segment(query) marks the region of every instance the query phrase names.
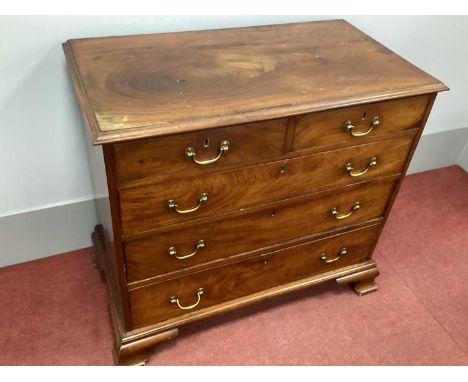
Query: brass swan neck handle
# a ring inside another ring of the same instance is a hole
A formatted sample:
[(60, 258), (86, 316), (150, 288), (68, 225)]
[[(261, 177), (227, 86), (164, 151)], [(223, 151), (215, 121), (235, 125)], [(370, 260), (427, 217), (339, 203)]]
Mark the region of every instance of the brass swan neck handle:
[(178, 204), (174, 201), (176, 200), (171, 199), (167, 201), (167, 206), (172, 210), (180, 214), (185, 214), (194, 212), (198, 210), (201, 206), (203, 204), (208, 200), (208, 195), (207, 193), (203, 193), (199, 196), (198, 201), (198, 203), (195, 207), (187, 209), (184, 210), (179, 208)]
[(178, 260), (182, 260), (190, 258), (196, 255), (200, 249), (204, 248), (205, 246), (204, 240), (199, 240), (197, 244), (196, 243), (196, 247), (195, 251), (183, 256), (178, 256), (175, 247), (170, 247), (168, 250), (168, 254)]
[(361, 171), (353, 171), (353, 167), (351, 163), (350, 162), (346, 163), (345, 168), (346, 172), (352, 177), (358, 177), (363, 175), (367, 173), (369, 170), (377, 165), (377, 157), (375, 156), (370, 159), (368, 166), (363, 170)]
[(372, 130), (380, 125), (380, 121), (379, 116), (375, 116), (373, 119), (371, 124), (368, 130), (360, 132), (354, 130), (355, 126), (351, 120), (348, 120), (345, 124), (345, 131), (350, 133), (352, 136), (356, 137), (360, 137), (368, 135)]
[(344, 219), (347, 218), (352, 215), (354, 211), (357, 211), (360, 207), (360, 202), (358, 201), (356, 201), (348, 213), (341, 214), (338, 212), (336, 207), (332, 208), (330, 211), (331, 215), (337, 219), (338, 220)]
[(334, 262), (338, 260), (343, 256), (347, 254), (347, 252), (346, 248), (342, 248), (339, 252), (338, 255), (333, 258), (329, 258), (326, 254), (327, 253), (322, 253), (320, 257), (321, 262), (330, 263)]
[(217, 156), (211, 159), (205, 160), (198, 160), (196, 157), (196, 152), (194, 148), (192, 147), (187, 147), (185, 150), (185, 155), (188, 159), (192, 159), (194, 163), (198, 164), (199, 165), (206, 165), (214, 163), (218, 161), (222, 156), (228, 152), (230, 145), (229, 141), (225, 140), (223, 141), (222, 141), (219, 148), (219, 152)]
[(204, 291), (204, 289), (203, 288), (199, 288), (196, 293), (197, 297), (197, 302), (194, 303), (194, 304), (187, 306), (181, 305), (179, 299), (175, 296), (171, 296), (170, 298), (170, 302), (172, 303), (176, 303), (179, 308), (183, 310), (189, 310), (193, 309), (199, 305), (201, 301), (201, 296), (203, 295)]

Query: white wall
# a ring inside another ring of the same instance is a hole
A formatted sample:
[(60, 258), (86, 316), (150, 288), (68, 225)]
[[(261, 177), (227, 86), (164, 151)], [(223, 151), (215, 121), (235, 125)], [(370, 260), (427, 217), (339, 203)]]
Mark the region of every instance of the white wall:
[(268, 24), (334, 18), (344, 18), (410, 61), (437, 77), (450, 87), (452, 91), (440, 94), (428, 123), (426, 134), (468, 127), (468, 77), (465, 72), (468, 67), (468, 50), (465, 45), (468, 40), (468, 17), (338, 16), (168, 16), (148, 17), (130, 16), (88, 17), (71, 16), (24, 17), (4, 16), (0, 19), (0, 170), (1, 177), (0, 198), (0, 218), (22, 212), (93, 198), (85, 153), (82, 121), (66, 68), (61, 43), (72, 38), (203, 29)]
[(440, 80), (452, 89), (448, 92), (439, 94), (434, 108), (424, 132), (426, 134), (468, 127), (468, 78), (467, 74), (468, 62), (468, 16), (430, 16), (392, 17), (352, 17), (348, 19), (356, 26), (398, 54)]

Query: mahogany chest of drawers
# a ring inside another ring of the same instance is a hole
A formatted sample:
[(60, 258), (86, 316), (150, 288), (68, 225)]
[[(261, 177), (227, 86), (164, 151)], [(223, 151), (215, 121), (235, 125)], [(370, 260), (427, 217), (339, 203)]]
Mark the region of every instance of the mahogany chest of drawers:
[(92, 235), (95, 252), (94, 261), (108, 283), (111, 318), (115, 336), (114, 357), (116, 364), (140, 364), (146, 360), (157, 343), (176, 337), (181, 325), (267, 298), (329, 280), (353, 287), (359, 296), (376, 290), (378, 271), (371, 255), (438, 92), (447, 89), (442, 83), (410, 64), (343, 20), (206, 31), (71, 40), (63, 44), (69, 69), (90, 137), (89, 157), (100, 223)]

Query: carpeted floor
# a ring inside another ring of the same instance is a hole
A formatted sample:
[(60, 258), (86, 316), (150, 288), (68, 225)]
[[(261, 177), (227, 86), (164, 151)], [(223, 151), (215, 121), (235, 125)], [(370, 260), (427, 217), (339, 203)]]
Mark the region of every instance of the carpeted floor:
[[(457, 166), (407, 176), (374, 255), (381, 273), (378, 278), (379, 292), (360, 298), (351, 291), (330, 283), (272, 300), (228, 314), (180, 328), (178, 340), (161, 345), (149, 365), (468, 365), (468, 174)], [(0, 339), (0, 365), (111, 365), (112, 338), (106, 305), (106, 290), (97, 271), (91, 267), (89, 248), (0, 269)]]

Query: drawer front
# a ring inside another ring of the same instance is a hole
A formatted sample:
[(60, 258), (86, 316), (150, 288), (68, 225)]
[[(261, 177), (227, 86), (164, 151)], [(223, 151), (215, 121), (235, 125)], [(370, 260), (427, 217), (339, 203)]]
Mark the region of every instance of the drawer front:
[[(124, 234), (132, 234), (186, 221), (233, 211), (264, 203), (281, 200), (339, 186), (361, 182), (368, 179), (400, 173), (413, 140), (413, 136), (376, 142), (344, 149), (315, 154), (271, 163), (166, 182), (123, 190), (120, 193), (122, 227)], [(367, 168), (375, 156), (377, 164), (361, 176), (349, 176)], [(189, 213), (178, 213), (176, 209), (183, 210), (198, 208)], [(171, 199), (178, 207), (169, 208), (168, 203)], [(352, 172), (345, 169), (347, 162), (354, 168)], [(202, 200), (202, 195), (206, 195), (206, 200)]]
[(297, 121), (294, 140), (292, 147), (293, 151), (339, 145), (356, 145), (380, 135), (419, 127), (429, 101), (429, 95), (420, 96), (334, 110), (315, 113), (299, 117)]
[[(286, 131), (287, 119), (274, 120), (177, 135), (150, 140), (133, 142), (114, 145), (115, 170), (118, 184), (122, 184), (140, 179), (149, 178), (165, 177), (186, 171), (192, 174), (200, 174), (207, 170), (246, 161), (282, 154)], [(204, 161), (215, 159), (220, 153), (220, 147), (224, 141), (229, 142), (228, 149), (221, 154), (219, 159), (209, 164), (198, 164), (193, 160)], [(191, 147), (196, 156), (187, 156), (185, 151)]]
[[(266, 253), (253, 259), (200, 272), (129, 291), (134, 326), (139, 327), (151, 324), (199, 310), (227, 301), (246, 296), (253, 293), (308, 277), (317, 274), (344, 267), (367, 260), (371, 256), (370, 251), (378, 232), (378, 225), (369, 227), (311, 242), (274, 252)], [(189, 307), (192, 309), (181, 309)]]
[[(208, 222), (200, 221), (183, 228), (161, 231), (143, 239), (133, 240), (125, 243), (125, 257), (128, 283), (134, 282), (200, 264), (229, 257), (233, 255), (261, 249), (265, 247), (308, 235), (362, 222), (381, 217), (384, 213), (387, 202), (394, 188), (397, 178), (393, 177), (341, 188), (337, 190), (322, 192), (306, 197), (296, 198), (286, 204), (266, 208), (234, 217), (230, 217)], [(347, 218), (338, 219), (336, 218), (353, 211)], [(176, 259), (196, 252), (194, 255), (183, 259)], [(355, 203), (359, 201), (359, 209), (353, 210)], [(338, 213), (335, 217), (331, 212), (334, 207)], [(203, 241), (203, 247), (199, 249), (199, 241)]]

